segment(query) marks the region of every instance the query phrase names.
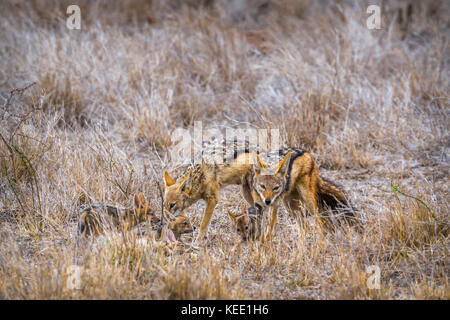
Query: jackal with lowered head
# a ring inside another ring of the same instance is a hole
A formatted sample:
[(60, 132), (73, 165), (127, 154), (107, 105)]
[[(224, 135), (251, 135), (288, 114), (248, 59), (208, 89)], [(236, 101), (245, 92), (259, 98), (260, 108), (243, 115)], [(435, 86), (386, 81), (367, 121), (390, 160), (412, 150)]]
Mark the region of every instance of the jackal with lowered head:
[(235, 184), (243, 184), (243, 189), (244, 197), (250, 205), (253, 205), (251, 194), (246, 184), (241, 183), (244, 181), (244, 177), (251, 173), (252, 167), (253, 156), (257, 151), (255, 146), (250, 145), (249, 141), (245, 140), (241, 141), (235, 140), (223, 140), (206, 146), (201, 152), (201, 163), (194, 164), (187, 169), (184, 177), (177, 181), (172, 178), (167, 171), (164, 171), (165, 193), (164, 206), (167, 211), (174, 214), (187, 208), (202, 199), (206, 202), (206, 207), (197, 237), (196, 241), (203, 240), (206, 236), (208, 226), (219, 197), (219, 190), (228, 185)]

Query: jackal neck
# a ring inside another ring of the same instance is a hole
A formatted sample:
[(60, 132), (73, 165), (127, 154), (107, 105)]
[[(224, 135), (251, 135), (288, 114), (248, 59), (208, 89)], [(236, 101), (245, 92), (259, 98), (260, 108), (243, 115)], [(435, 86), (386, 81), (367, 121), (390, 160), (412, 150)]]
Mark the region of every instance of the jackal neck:
[(189, 181), (190, 187), (188, 193), (189, 198), (188, 202), (190, 202), (187, 204), (191, 205), (195, 202), (200, 199), (204, 190), (204, 185), (202, 182), (204, 174), (203, 172), (204, 168), (201, 164), (196, 164), (187, 169), (185, 173), (186, 175), (191, 169), (190, 178), (190, 183)]
[(297, 158), (303, 156), (307, 151), (297, 148), (288, 147), (284, 147), (277, 150), (270, 151), (260, 158), (271, 167), (275, 166), (282, 159), (290, 152), (293, 152), (289, 160), (288, 167), (286, 171), (285, 182), (285, 187), (283, 193), (288, 191), (290, 186), (291, 174), (293, 163)]

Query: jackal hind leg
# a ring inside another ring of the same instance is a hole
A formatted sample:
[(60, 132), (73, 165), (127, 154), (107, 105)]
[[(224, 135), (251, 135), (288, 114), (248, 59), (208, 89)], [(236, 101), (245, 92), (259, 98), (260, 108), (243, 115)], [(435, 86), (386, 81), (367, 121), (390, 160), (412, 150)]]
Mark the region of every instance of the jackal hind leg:
[(292, 218), (293, 216), (297, 222), (297, 224), (300, 229), (299, 231), (303, 230), (304, 229), (302, 215), (302, 211), (299, 205), (299, 200), (291, 197), (289, 198), (284, 198), (283, 200), (283, 204), (286, 210)]
[(312, 190), (303, 185), (300, 185), (296, 187), (299, 194), (300, 194), (305, 206), (305, 208), (308, 214), (313, 216), (316, 222), (317, 223), (322, 234), (324, 233), (324, 223), (319, 213), (317, 201), (317, 197)]

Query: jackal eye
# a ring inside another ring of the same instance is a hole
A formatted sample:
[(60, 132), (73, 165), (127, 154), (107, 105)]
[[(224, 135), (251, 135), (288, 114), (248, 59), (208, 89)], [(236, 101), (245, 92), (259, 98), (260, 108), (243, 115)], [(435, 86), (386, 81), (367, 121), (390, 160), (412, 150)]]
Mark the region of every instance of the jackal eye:
[(264, 190), (266, 189), (265, 185), (264, 184), (260, 184), (260, 188)]
[(272, 189), (275, 191), (277, 191), (279, 188), (279, 186), (276, 186)]
[(246, 225), (245, 230), (248, 230), (248, 226), (247, 227)]
[(237, 228), (237, 232), (240, 232), (240, 228)]
[(170, 209), (173, 209), (175, 207), (176, 203), (170, 203), (169, 205)]
[(189, 224), (186, 222), (184, 222), (184, 225), (187, 226)]

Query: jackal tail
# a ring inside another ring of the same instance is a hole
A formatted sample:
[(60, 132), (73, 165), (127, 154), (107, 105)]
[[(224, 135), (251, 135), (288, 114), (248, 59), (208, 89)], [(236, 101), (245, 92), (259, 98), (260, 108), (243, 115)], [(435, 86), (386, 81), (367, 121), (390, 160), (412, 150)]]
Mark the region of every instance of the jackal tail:
[(85, 215), (82, 215), (79, 220), (78, 223), (78, 235), (84, 235), (86, 232), (86, 227)]
[(319, 176), (318, 183), (318, 194), (319, 206), (323, 208), (328, 208), (335, 212), (343, 213), (345, 219), (353, 224), (356, 220), (355, 219), (355, 209), (350, 203), (347, 199), (344, 193), (339, 186), (328, 180)]
[(79, 236), (80, 235), (87, 236), (97, 232), (97, 233), (100, 232), (99, 229), (100, 224), (98, 219), (99, 219), (96, 212), (88, 208), (83, 211), (82, 212), (80, 217), (78, 221), (78, 226), (77, 231)]
[(349, 204), (343, 192), (337, 185), (330, 181), (325, 178), (319, 177), (318, 182), (318, 198), (321, 205), (326, 205), (332, 209), (336, 209), (341, 208), (344, 206), (349, 208)]

